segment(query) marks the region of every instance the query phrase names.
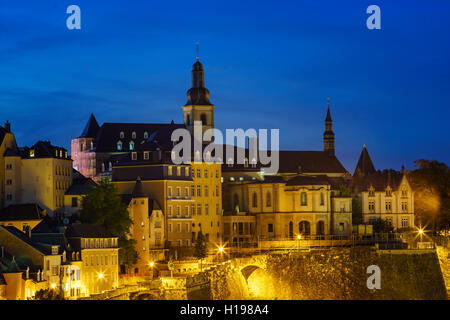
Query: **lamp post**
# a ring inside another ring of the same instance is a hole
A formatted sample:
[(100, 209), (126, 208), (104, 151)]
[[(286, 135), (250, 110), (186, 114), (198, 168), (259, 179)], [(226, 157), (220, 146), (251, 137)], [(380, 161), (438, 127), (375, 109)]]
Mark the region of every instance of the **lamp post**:
[(223, 246), (219, 246), (218, 249), (218, 250), (220, 257), (220, 262), (224, 261), (223, 260), (223, 256), (224, 248)]
[(150, 263), (149, 261), (149, 265), (151, 272), (151, 279), (153, 279), (154, 273), (154, 264), (155, 264), (152, 260)]
[(301, 238), (301, 236), (299, 233), (297, 236), (297, 250), (299, 250), (299, 246)]

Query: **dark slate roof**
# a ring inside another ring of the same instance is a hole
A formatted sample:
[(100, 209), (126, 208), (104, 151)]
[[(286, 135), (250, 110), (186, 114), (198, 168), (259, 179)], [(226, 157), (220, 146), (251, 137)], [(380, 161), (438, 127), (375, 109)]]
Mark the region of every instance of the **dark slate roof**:
[(101, 225), (97, 224), (88, 224), (74, 223), (67, 229), (66, 234), (67, 238), (115, 238), (116, 236), (107, 231), (105, 227)]
[(4, 127), (0, 126), (0, 146), (3, 142), (3, 140), (5, 136), (8, 132)]
[(330, 185), (330, 183), (326, 176), (324, 175), (313, 176), (309, 175), (298, 175), (286, 181), (286, 186), (310, 185)]
[(331, 115), (330, 112), (330, 108), (328, 104), (328, 106), (327, 115), (325, 121), (330, 122), (328, 121), (332, 121)]
[[(95, 141), (94, 145), (96, 152), (104, 152), (108, 153), (113, 152), (122, 152), (117, 150), (117, 142), (120, 140), (123, 146), (123, 152), (129, 152), (129, 145), (130, 141), (134, 141), (136, 150), (143, 150), (139, 146), (142, 144), (146, 144), (149, 149), (160, 147), (164, 150), (169, 146), (172, 148), (171, 135), (172, 131), (178, 128), (185, 128), (185, 124), (177, 124), (173, 123), (165, 124), (127, 123), (104, 123), (100, 128)], [(132, 132), (136, 132), (136, 139), (132, 139)], [(120, 138), (120, 132), (124, 132), (124, 138)], [(149, 138), (145, 139), (144, 132), (147, 132)]]
[(43, 219), (44, 216), (42, 212), (43, 210), (38, 204), (32, 203), (27, 204), (18, 204), (10, 205), (0, 211), (0, 221), (28, 220), (38, 220)]
[(31, 246), (43, 254), (48, 254), (47, 252), (40, 247), (37, 247), (30, 237), (29, 237), (23, 232), (16, 228), (12, 226), (0, 226), (0, 228), (3, 228), (11, 234), (19, 239), (24, 242)]
[(35, 246), (39, 246), (40, 247), (44, 250), (48, 250), (47, 249), (49, 245), (55, 246), (53, 245), (58, 245), (59, 247), (59, 252), (57, 253), (61, 254), (65, 249), (67, 252), (68, 244), (64, 234), (62, 233), (53, 232), (47, 233), (36, 233), (32, 232), (31, 237), (31, 241), (33, 242)]
[(95, 118), (94, 114), (91, 114), (89, 119), (80, 137), (81, 138), (96, 138), (97, 136), (97, 134), (100, 128), (96, 119)]
[(141, 179), (138, 175), (136, 182), (136, 183), (133, 190), (132, 195), (134, 198), (139, 197), (145, 197), (148, 195), (144, 192), (141, 180)]
[(385, 170), (383, 171), (377, 171), (374, 173), (370, 173), (363, 176), (357, 175), (352, 178), (352, 186), (360, 191), (368, 191), (371, 185), (377, 191), (385, 191), (388, 185), (394, 190), (398, 190), (398, 189), (403, 178), (403, 173), (393, 170)]
[(91, 178), (87, 178), (77, 171), (78, 170), (73, 169), (73, 175), (72, 184), (69, 188), (65, 193), (67, 195), (82, 195), (87, 194), (89, 190), (93, 187), (97, 186), (97, 182), (96, 184)]
[(361, 153), (356, 167), (353, 175), (363, 175), (375, 173), (376, 171), (372, 161), (367, 150), (366, 146), (364, 145)]
[(347, 171), (340, 162), (335, 155), (331, 155), (325, 151), (279, 151), (279, 173), (289, 173), (293, 174), (298, 173), (346, 173)]
[(52, 145), (49, 141), (39, 141), (31, 147), (25, 147), (20, 149), (20, 153), (22, 158), (30, 158), (30, 150), (34, 150), (34, 158), (51, 158), (70, 159), (68, 153), (66, 158), (67, 149), (60, 147)]

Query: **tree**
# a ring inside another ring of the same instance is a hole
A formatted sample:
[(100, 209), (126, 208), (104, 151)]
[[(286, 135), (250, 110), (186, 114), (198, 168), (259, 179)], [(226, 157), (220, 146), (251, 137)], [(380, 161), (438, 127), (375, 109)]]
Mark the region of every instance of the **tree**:
[(415, 210), (419, 223), (423, 226), (432, 225), (434, 232), (445, 231), (450, 230), (450, 170), (445, 163), (441, 163), (435, 160), (430, 160), (420, 159), (414, 162), (417, 169), (407, 173), (408, 180), (414, 192), (414, 202)]
[(35, 299), (38, 300), (64, 300), (64, 298), (61, 290), (57, 289), (42, 289), (38, 291), (37, 291), (35, 295)]
[(389, 233), (393, 232), (394, 229), (392, 225), (387, 221), (383, 219), (379, 218), (377, 219), (371, 223), (373, 225), (373, 229), (374, 233)]
[(127, 206), (123, 203), (120, 195), (119, 195), (115, 186), (107, 180), (102, 180), (97, 186), (93, 186), (82, 200), (82, 208), (80, 212), (80, 218), (83, 223), (90, 223), (101, 224), (111, 233), (119, 238), (119, 261), (121, 265), (124, 265), (128, 268), (137, 262), (137, 253), (134, 246), (135, 240), (129, 238), (130, 227), (133, 223), (128, 213)]
[(363, 222), (362, 210), (360, 202), (357, 197), (353, 197), (352, 200), (352, 224), (355, 225), (362, 224)]
[(207, 252), (206, 241), (202, 231), (199, 231), (197, 237), (195, 245), (194, 256), (201, 261), (201, 270), (202, 272), (202, 263), (203, 259), (207, 257)]

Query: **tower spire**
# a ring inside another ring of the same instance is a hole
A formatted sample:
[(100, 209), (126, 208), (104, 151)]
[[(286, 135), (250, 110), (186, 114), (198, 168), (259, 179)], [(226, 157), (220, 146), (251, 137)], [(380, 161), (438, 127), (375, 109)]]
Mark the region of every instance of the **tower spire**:
[(325, 121), (325, 131), (323, 135), (324, 149), (324, 151), (328, 152), (331, 155), (335, 155), (335, 135), (332, 128), (332, 124), (333, 124), (330, 111), (330, 98), (327, 98), (328, 102), (327, 115)]
[(196, 45), (196, 60), (199, 61), (199, 43), (197, 40)]

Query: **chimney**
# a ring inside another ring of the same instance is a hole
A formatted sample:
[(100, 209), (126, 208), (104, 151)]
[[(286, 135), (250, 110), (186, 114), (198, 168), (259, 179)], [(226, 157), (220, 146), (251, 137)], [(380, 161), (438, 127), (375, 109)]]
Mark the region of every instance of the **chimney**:
[(4, 127), (6, 131), (10, 133), (11, 131), (10, 121), (9, 123), (8, 119), (5, 124), (5, 127)]

